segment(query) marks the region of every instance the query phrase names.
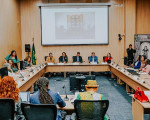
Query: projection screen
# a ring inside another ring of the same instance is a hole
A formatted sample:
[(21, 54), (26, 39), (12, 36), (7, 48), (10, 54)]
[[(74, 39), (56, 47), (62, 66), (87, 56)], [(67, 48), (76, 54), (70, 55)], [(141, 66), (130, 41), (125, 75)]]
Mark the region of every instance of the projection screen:
[(64, 6), (45, 7), (41, 7), (41, 26), (42, 38), (41, 36), (42, 41), (42, 45), (84, 45), (89, 44), (87, 45), (98, 44), (108, 44), (109, 39), (108, 20), (108, 6), (69, 6)]

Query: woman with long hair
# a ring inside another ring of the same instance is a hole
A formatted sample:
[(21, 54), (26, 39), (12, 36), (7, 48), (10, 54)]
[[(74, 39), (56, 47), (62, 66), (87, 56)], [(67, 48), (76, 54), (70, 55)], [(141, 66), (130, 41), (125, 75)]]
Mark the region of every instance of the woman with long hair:
[(19, 100), (19, 88), (17, 88), (17, 84), (14, 80), (13, 77), (7, 76), (5, 76), (0, 82), (0, 98), (11, 98), (16, 102), (20, 101)]
[(27, 68), (32, 66), (31, 59), (30, 55), (29, 57), (28, 55), (25, 59), (25, 67), (27, 67)]
[(12, 50), (10, 54), (11, 55), (6, 56), (5, 61), (5, 63), (9, 62), (7, 61), (11, 59), (11, 61), (12, 59), (14, 63), (17, 68), (20, 69), (20, 62), (17, 56), (17, 54), (15, 50)]
[(17, 84), (13, 78), (14, 77), (6, 76), (0, 81), (0, 98), (12, 98), (14, 100), (15, 104), (15, 120), (25, 120), (23, 115), (22, 114), (20, 105), (19, 92), (20, 92), (18, 86), (17, 88)]
[(108, 62), (106, 61), (111, 60), (114, 58), (111, 57), (111, 53), (109, 53), (108, 52), (107, 57), (106, 56), (104, 62)]
[(18, 72), (18, 70), (14, 63), (12, 59), (9, 59), (8, 62), (10, 65), (9, 73), (10, 72), (14, 72), (14, 73)]
[[(66, 105), (66, 103), (61, 99), (60, 95), (56, 92), (51, 91), (49, 88), (49, 80), (47, 78), (43, 77), (39, 78), (36, 84), (37, 84), (39, 90), (32, 95), (31, 95), (30, 99), (30, 103), (35, 104), (56, 104), (54, 105), (58, 104), (60, 108), (61, 107), (65, 107)], [(57, 120), (62, 120), (61, 115), (59, 110), (57, 110)]]
[(62, 63), (67, 63), (68, 61), (68, 57), (66, 53), (64, 52), (62, 52), (62, 56), (59, 57), (59, 62)]

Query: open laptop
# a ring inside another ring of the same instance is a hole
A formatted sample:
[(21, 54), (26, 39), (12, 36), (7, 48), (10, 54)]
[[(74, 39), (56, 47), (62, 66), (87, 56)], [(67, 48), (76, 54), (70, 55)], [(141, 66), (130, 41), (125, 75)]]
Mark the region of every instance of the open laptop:
[(24, 102), (29, 103), (30, 101), (30, 92), (20, 92), (19, 95), (21, 102)]

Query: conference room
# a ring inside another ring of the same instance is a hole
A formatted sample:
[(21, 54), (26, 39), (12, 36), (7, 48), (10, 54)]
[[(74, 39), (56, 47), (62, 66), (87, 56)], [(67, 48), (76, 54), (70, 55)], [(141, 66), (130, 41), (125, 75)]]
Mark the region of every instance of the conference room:
[(0, 9), (0, 49), (1, 47), (0, 61), (0, 120), (149, 120), (150, 118), (150, 31), (150, 1), (148, 0), (1, 0)]

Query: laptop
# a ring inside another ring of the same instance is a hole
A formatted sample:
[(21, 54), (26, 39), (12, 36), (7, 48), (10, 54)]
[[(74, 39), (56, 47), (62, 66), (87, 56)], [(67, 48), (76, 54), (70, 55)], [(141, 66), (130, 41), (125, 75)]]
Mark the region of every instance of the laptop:
[(111, 60), (107, 60), (107, 63), (111, 63)]
[(20, 92), (19, 95), (21, 102), (29, 103), (30, 101), (30, 92)]

